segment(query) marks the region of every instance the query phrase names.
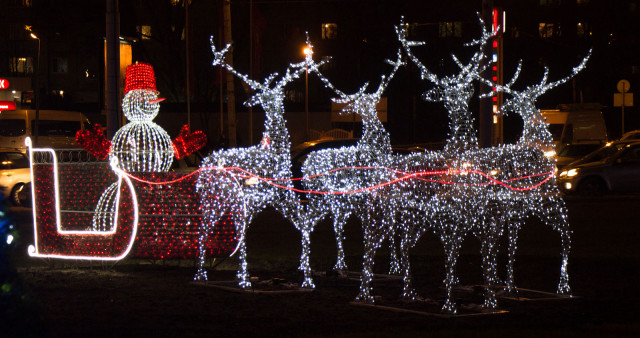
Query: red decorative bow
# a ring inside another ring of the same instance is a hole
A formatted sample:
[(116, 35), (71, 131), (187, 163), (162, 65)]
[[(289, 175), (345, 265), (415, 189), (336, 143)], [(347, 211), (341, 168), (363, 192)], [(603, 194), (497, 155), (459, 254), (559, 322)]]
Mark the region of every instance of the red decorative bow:
[(201, 131), (197, 131), (190, 133), (187, 125), (184, 125), (181, 129), (178, 137), (175, 138), (172, 142), (174, 150), (174, 154), (177, 159), (180, 159), (203, 147), (207, 143), (207, 138), (205, 134)]
[(78, 145), (79, 145), (97, 158), (101, 160), (105, 159), (108, 155), (111, 147), (111, 141), (106, 138), (99, 124), (94, 124), (92, 130), (81, 130), (77, 131), (76, 136), (76, 141)]

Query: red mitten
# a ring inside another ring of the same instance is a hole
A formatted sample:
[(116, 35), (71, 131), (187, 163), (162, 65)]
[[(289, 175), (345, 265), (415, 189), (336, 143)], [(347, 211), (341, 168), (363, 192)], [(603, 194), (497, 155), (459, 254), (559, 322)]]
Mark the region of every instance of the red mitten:
[(111, 141), (106, 138), (102, 130), (98, 124), (94, 124), (92, 130), (79, 130), (76, 134), (76, 141), (79, 145), (97, 158), (101, 160), (105, 159), (108, 155), (110, 150), (111, 145)]
[(174, 154), (177, 159), (180, 159), (203, 147), (207, 143), (207, 138), (205, 134), (201, 131), (197, 131), (190, 133), (186, 124), (181, 129), (178, 137), (172, 141), (173, 146), (174, 150)]

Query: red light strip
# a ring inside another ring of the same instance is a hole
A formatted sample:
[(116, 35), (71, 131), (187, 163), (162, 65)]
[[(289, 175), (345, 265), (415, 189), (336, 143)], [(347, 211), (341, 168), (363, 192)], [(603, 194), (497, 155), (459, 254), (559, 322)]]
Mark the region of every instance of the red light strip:
[[(478, 186), (499, 185), (515, 191), (526, 191), (538, 188), (552, 178), (557, 172), (553, 171), (528, 175), (510, 179), (505, 181), (500, 181), (481, 171), (475, 170), (452, 170), (424, 171), (412, 173), (408, 173), (384, 167), (347, 167), (334, 169), (325, 173), (310, 176), (306, 179), (327, 175), (334, 172), (342, 170), (361, 170), (384, 169), (401, 176), (391, 180), (371, 186), (349, 191), (314, 191), (299, 189), (282, 185), (274, 182), (300, 180), (304, 178), (280, 179), (268, 178), (258, 176), (244, 169), (237, 167), (203, 167), (183, 177), (173, 180), (168, 181), (156, 182), (145, 180), (127, 173), (124, 174), (136, 181), (152, 185), (160, 185), (176, 183), (198, 173), (202, 170), (218, 170), (228, 172), (233, 175), (233, 171), (238, 171), (242, 174), (236, 174), (244, 179), (254, 178), (279, 188), (286, 189), (302, 193), (323, 194), (332, 194), (337, 195), (358, 193), (375, 189), (411, 179), (414, 178), (428, 182), (451, 185)], [(467, 175), (474, 174), (482, 176), (490, 181), (485, 183), (471, 184), (423, 178), (424, 176), (447, 175)], [(542, 181), (531, 186), (520, 188), (513, 186), (507, 183), (525, 179), (546, 176)]]

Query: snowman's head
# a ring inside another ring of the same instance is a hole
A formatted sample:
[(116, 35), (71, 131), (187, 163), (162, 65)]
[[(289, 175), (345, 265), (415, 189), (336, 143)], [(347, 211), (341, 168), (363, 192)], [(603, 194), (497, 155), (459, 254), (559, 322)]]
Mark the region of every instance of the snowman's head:
[(155, 74), (152, 66), (146, 63), (141, 63), (137, 62), (127, 67), (125, 79), (125, 95), (123, 99), (123, 112), (126, 118), (130, 121), (150, 121), (157, 115), (159, 108), (159, 102), (164, 99), (158, 99), (158, 93), (156, 86)]
[(137, 90), (132, 90), (126, 93), (123, 99), (122, 106), (123, 112), (126, 118), (130, 121), (134, 121), (138, 122), (145, 121), (151, 121), (158, 114), (159, 108), (159, 102), (164, 99), (158, 99), (158, 92), (154, 90), (144, 89), (135, 89)]

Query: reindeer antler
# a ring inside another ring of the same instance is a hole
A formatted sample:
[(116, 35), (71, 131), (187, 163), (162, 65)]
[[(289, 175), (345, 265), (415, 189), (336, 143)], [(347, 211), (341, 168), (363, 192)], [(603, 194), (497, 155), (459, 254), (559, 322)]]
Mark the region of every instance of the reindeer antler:
[(260, 90), (264, 90), (264, 87), (260, 83), (255, 81), (251, 79), (246, 75), (238, 72), (230, 65), (226, 63), (225, 58), (226, 54), (232, 46), (232, 43), (227, 44), (222, 50), (218, 51), (215, 46), (213, 34), (210, 38), (210, 43), (212, 51), (214, 55), (214, 59), (212, 65), (216, 66), (218, 65), (223, 67), (241, 79), (254, 90), (258, 91)]
[[(591, 49), (583, 59), (579, 65), (573, 68), (571, 74), (561, 79), (551, 83), (548, 83), (549, 70), (546, 66), (540, 83), (526, 87), (524, 90), (520, 91), (513, 90), (512, 87), (521, 72), (522, 66), (522, 61), (520, 61), (512, 79), (506, 85), (500, 85), (489, 80), (479, 77), (479, 80), (492, 87), (495, 88), (491, 93), (484, 94), (480, 97), (484, 97), (492, 95), (499, 91), (509, 94), (518, 99), (526, 99), (532, 102), (535, 102), (537, 98), (547, 91), (565, 83), (578, 74), (581, 70), (585, 68), (587, 62), (591, 55), (592, 51)], [(511, 104), (513, 99), (507, 101), (504, 105)]]
[(387, 63), (393, 66), (393, 68), (389, 75), (382, 75), (380, 84), (376, 92), (376, 95), (380, 96), (386, 89), (390, 81), (395, 75), (401, 66), (405, 65), (405, 62), (402, 61), (402, 51), (400, 48), (397, 52), (397, 57), (396, 61), (386, 60)]
[(346, 94), (336, 88), (328, 79), (318, 72), (318, 75), (325, 84), (326, 86), (330, 88), (340, 96), (339, 98), (333, 98), (332, 102), (347, 104), (342, 110), (342, 112), (357, 112), (362, 115), (362, 108), (358, 109), (357, 105), (362, 103), (364, 99), (368, 99), (371, 102), (378, 102), (382, 94), (387, 87), (390, 81), (395, 75), (398, 69), (405, 64), (402, 60), (402, 54), (400, 48), (397, 53), (397, 57), (396, 61), (386, 60), (387, 63), (393, 66), (392, 71), (387, 75), (383, 74), (379, 85), (375, 92), (368, 94), (366, 93), (369, 83), (365, 83), (355, 94)]
[[(271, 74), (261, 83), (251, 79), (247, 75), (237, 72), (232, 66), (225, 62), (225, 55), (232, 45), (228, 43), (224, 49), (217, 51), (213, 40), (213, 36), (210, 37), (211, 48), (214, 55), (213, 65), (220, 65), (241, 79), (257, 93), (243, 103), (246, 106), (252, 106), (260, 103), (261, 96), (270, 93), (274, 93), (282, 90), (286, 84), (300, 77), (302, 73), (308, 70), (317, 71), (319, 67), (328, 62), (327, 59), (316, 63), (310, 54), (305, 57), (305, 61), (298, 63), (289, 65), (284, 76), (271, 87), (271, 85), (278, 76), (277, 72)], [(307, 34), (307, 45), (311, 47), (309, 39)]]
[(422, 63), (411, 51), (411, 47), (425, 45), (426, 43), (422, 41), (411, 41), (407, 40), (406, 35), (406, 25), (404, 22), (404, 17), (402, 17), (399, 25), (395, 27), (396, 33), (401, 44), (408, 57), (413, 61), (420, 70), (422, 79), (426, 79), (430, 81), (435, 84), (439, 83), (439, 80), (436, 74), (430, 72)]
[(482, 29), (482, 34), (480, 38), (472, 41), (465, 44), (465, 46), (479, 46), (467, 64), (463, 64), (455, 54), (452, 54), (452, 58), (461, 71), (457, 74), (440, 78), (436, 75), (428, 70), (411, 51), (411, 47), (425, 44), (424, 42), (408, 41), (406, 38), (406, 30), (403, 18), (400, 25), (396, 27), (396, 32), (401, 43), (405, 51), (409, 57), (421, 71), (421, 78), (428, 80), (433, 83), (436, 87), (428, 91), (424, 95), (425, 99), (432, 101), (440, 101), (444, 99), (440, 94), (443, 88), (459, 83), (468, 84), (480, 77), (479, 74), (487, 67), (481, 65), (486, 56), (484, 50), (487, 43), (495, 34), (495, 31), (489, 31), (480, 16), (478, 16), (480, 25)]

